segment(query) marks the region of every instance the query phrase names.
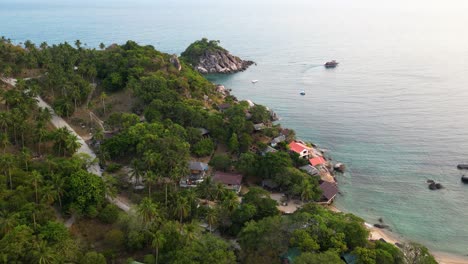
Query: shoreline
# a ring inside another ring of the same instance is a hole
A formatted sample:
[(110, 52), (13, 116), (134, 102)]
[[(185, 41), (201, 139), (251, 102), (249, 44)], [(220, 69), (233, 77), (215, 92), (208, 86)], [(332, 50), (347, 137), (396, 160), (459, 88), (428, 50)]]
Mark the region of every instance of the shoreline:
[[(369, 240), (376, 240), (383, 239), (387, 242), (393, 244), (398, 243), (402, 244), (408, 241), (402, 236), (387, 230), (374, 227), (372, 224), (365, 222), (366, 228), (370, 231), (370, 235)], [(432, 254), (439, 264), (468, 264), (468, 256), (463, 256), (445, 252), (441, 252), (437, 251), (429, 250), (431, 254)], [(333, 205), (329, 205), (327, 209), (337, 212), (343, 212), (337, 208)]]

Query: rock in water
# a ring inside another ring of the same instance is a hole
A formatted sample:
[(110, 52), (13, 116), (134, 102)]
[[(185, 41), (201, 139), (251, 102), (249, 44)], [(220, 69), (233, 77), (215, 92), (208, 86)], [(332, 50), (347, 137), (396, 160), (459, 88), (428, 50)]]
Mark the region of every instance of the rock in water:
[(438, 190), (443, 188), (443, 186), (439, 183), (431, 182), (428, 187), (429, 187), (430, 190)]
[(181, 55), (187, 61), (192, 64), (195, 69), (202, 74), (213, 73), (233, 73), (243, 71), (253, 64), (253, 61), (245, 61), (236, 56), (232, 55), (226, 50), (219, 45), (219, 41), (209, 41), (205, 38), (191, 44)]

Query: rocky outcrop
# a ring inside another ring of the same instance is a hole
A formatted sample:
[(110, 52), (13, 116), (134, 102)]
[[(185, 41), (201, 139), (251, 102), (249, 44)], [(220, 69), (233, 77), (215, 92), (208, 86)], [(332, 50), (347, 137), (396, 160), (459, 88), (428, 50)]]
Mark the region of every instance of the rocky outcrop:
[(172, 55), (170, 59), (170, 63), (179, 71), (181, 71), (182, 67), (182, 66), (179, 60), (177, 55), (173, 54), (175, 55)]
[(181, 53), (181, 57), (187, 62), (191, 64), (197, 71), (203, 74), (214, 73), (233, 73), (245, 70), (251, 65), (255, 63), (251, 61), (245, 61), (236, 56), (230, 54), (227, 50), (220, 46), (220, 41), (216, 40), (209, 40), (204, 38), (189, 45), (185, 51)]
[(245, 61), (236, 56), (231, 55), (230, 53), (224, 50), (219, 50), (213, 51), (206, 51), (203, 55), (199, 57), (198, 64), (195, 65), (195, 69), (199, 72), (203, 74), (212, 73), (233, 73), (245, 70), (251, 65), (255, 63), (252, 61)]

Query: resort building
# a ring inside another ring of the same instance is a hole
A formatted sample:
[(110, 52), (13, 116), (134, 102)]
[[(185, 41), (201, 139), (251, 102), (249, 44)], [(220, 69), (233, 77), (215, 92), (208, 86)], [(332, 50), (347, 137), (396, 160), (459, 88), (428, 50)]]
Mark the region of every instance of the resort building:
[(319, 186), (322, 191), (322, 195), (321, 199), (319, 203), (324, 204), (331, 204), (338, 193), (338, 189), (336, 183), (335, 183), (324, 181)]
[(309, 163), (313, 166), (315, 167), (323, 165), (325, 165), (326, 161), (322, 156), (319, 156), (309, 159)]
[(310, 165), (306, 165), (298, 168), (303, 171), (312, 176), (319, 176), (320, 174), (319, 170), (316, 168)]
[(294, 141), (289, 144), (289, 149), (293, 152), (297, 153), (302, 158), (309, 158), (312, 148), (304, 144), (303, 142)]
[(206, 174), (208, 170), (208, 164), (202, 162), (192, 161), (190, 163), (189, 161), (189, 166), (190, 174), (187, 176), (181, 179), (180, 184), (181, 187), (195, 187), (200, 183), (204, 181)]
[(241, 174), (228, 173), (224, 172), (217, 171), (214, 175), (213, 180), (214, 182), (223, 184), (226, 188), (234, 191), (237, 193), (239, 193), (241, 189), (241, 185), (243, 177)]
[(281, 135), (277, 137), (272, 140), (270, 144), (272, 147), (276, 147), (278, 143), (283, 142), (286, 140), (286, 136), (285, 135)]

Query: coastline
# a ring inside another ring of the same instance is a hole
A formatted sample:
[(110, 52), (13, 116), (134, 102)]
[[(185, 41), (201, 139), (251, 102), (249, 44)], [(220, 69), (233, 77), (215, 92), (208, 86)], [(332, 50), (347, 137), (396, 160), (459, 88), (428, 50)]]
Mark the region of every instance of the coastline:
[[(383, 239), (387, 242), (393, 244), (398, 243), (402, 244), (408, 241), (401, 236), (388, 230), (376, 228), (372, 224), (365, 222), (366, 228), (370, 231), (370, 235), (369, 240), (376, 240)], [(432, 254), (439, 264), (468, 264), (468, 256), (466, 257), (449, 253), (430, 250), (431, 255)], [(343, 212), (332, 205), (327, 208), (335, 212)]]

